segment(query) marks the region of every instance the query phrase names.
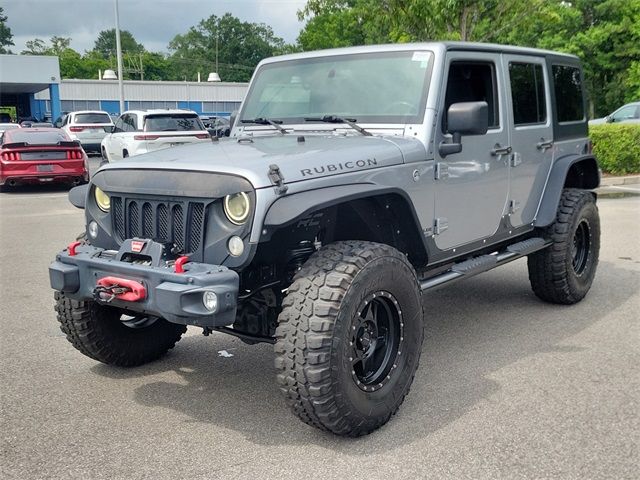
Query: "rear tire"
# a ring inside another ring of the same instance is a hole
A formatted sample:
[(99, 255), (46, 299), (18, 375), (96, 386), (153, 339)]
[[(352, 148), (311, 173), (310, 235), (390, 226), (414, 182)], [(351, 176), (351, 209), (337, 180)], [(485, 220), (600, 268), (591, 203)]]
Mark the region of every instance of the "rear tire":
[(558, 304), (575, 304), (586, 296), (592, 284), (598, 264), (600, 241), (600, 224), (598, 210), (592, 192), (576, 189), (565, 189), (561, 197), (555, 222), (546, 229), (546, 236), (554, 243), (545, 249), (529, 255), (528, 260), (529, 279), (534, 292), (541, 300)]
[(367, 434), (384, 425), (397, 410), (409, 391), (418, 365), (423, 337), (423, 327), (421, 295), (414, 269), (403, 254), (386, 245), (361, 241), (347, 241), (328, 245), (312, 255), (296, 275), (285, 299), (276, 332), (276, 358), (277, 380), (291, 410), (305, 423), (339, 435), (355, 437)]
[(78, 301), (67, 298), (62, 292), (55, 292), (57, 317), (62, 331), (73, 346), (83, 354), (102, 363), (124, 367), (138, 366), (155, 360), (170, 350), (186, 331), (186, 326), (171, 323), (159, 318), (151, 322), (128, 322), (129, 326), (120, 320), (122, 312), (115, 308), (98, 304), (93, 301)]

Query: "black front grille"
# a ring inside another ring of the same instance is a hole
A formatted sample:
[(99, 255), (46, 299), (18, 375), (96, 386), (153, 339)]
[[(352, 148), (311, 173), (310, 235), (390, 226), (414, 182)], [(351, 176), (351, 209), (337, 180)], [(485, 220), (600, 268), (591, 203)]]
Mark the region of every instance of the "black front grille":
[(118, 240), (122, 240), (135, 237), (150, 238), (161, 243), (175, 245), (177, 253), (195, 253), (203, 244), (205, 222), (206, 206), (205, 202), (192, 201), (172, 202), (132, 198), (112, 197), (111, 200), (114, 231)]

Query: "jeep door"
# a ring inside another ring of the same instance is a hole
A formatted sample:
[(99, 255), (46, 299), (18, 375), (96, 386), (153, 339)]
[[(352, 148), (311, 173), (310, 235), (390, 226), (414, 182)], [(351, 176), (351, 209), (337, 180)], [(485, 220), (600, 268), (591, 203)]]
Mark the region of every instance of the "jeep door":
[[(508, 134), (503, 113), (505, 104), (503, 78), (500, 74), (501, 63), (500, 54), (494, 53), (450, 51), (445, 58), (446, 81), (441, 88), (435, 137), (435, 152), (437, 172), (435, 186), (435, 242), (437, 247), (444, 250), (492, 236), (497, 231), (505, 211), (508, 189)], [(452, 135), (447, 133), (446, 112), (453, 103), (483, 101), (487, 102), (489, 114), (488, 131), (483, 135), (462, 135), (462, 152), (444, 157), (438, 152), (438, 146), (441, 142), (452, 143)]]
[(510, 163), (510, 186), (509, 199), (510, 221), (512, 226), (517, 227), (533, 222), (553, 161), (553, 134), (551, 118), (550, 94), (546, 62), (543, 57), (516, 55), (503, 55), (503, 69), (505, 73), (507, 89), (508, 118), (511, 125), (509, 144), (512, 148)]

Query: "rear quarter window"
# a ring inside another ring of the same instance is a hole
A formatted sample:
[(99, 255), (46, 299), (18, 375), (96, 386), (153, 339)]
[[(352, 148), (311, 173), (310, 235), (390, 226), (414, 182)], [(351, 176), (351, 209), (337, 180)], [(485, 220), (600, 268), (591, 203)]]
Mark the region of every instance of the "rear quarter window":
[(583, 121), (585, 116), (583, 100), (583, 89), (581, 76), (579, 68), (573, 66), (559, 65), (552, 65), (552, 71), (557, 113), (557, 121), (560, 123), (566, 122)]

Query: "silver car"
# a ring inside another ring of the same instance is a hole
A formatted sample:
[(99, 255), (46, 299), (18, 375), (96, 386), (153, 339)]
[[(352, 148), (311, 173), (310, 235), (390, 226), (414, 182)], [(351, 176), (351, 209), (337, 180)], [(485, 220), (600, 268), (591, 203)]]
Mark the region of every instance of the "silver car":
[(601, 118), (594, 119), (589, 121), (589, 125), (595, 125), (609, 123), (640, 123), (640, 102), (632, 102), (621, 107), (609, 115)]

